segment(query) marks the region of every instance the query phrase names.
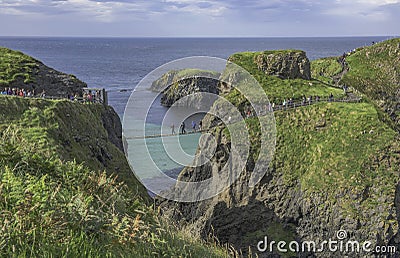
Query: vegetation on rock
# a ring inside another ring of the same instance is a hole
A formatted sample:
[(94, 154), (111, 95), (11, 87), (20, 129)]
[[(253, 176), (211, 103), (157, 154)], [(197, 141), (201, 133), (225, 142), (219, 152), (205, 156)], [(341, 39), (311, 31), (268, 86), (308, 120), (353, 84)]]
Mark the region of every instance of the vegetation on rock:
[[(400, 248), (398, 240), (399, 222), (400, 139), (399, 133), (383, 120), (382, 112), (369, 99), (376, 101), (384, 96), (389, 99), (387, 92), (396, 92), (399, 84), (395, 82), (399, 65), (396, 45), (398, 40), (392, 40), (359, 51), (346, 58), (351, 69), (342, 82), (356, 88), (355, 82), (362, 82), (357, 89), (365, 94), (362, 103), (345, 103), (323, 102), (309, 106), (275, 112), (277, 131), (277, 143), (275, 155), (264, 178), (254, 189), (248, 188), (248, 180), (259, 152), (259, 120), (255, 117), (246, 119), (251, 141), (250, 157), (245, 170), (237, 181), (226, 191), (210, 200), (194, 204), (173, 206), (183, 214), (180, 220), (188, 221), (187, 226), (203, 237), (213, 231), (222, 242), (230, 243), (243, 250), (250, 248), (256, 251), (256, 244), (266, 236), (275, 241), (286, 240), (321, 241), (334, 237), (339, 229), (345, 229), (351, 234), (350, 239), (360, 241), (370, 241), (374, 244), (393, 244)], [(327, 84), (333, 83), (330, 79), (342, 71), (341, 65), (333, 58), (314, 61), (312, 65), (313, 75), (325, 77), (312, 82), (300, 79), (282, 79), (267, 75), (257, 67), (254, 61), (257, 53), (235, 53), (229, 60), (241, 66), (257, 79), (269, 97), (274, 100), (280, 100), (312, 95), (326, 96), (331, 93), (344, 96), (343, 91)], [(202, 180), (223, 166), (229, 156), (230, 136), (225, 127), (221, 125), (212, 132), (220, 144), (214, 159), (200, 169), (186, 168), (181, 175), (183, 181)], [(243, 95), (234, 89), (225, 89), (224, 96), (243, 112), (249, 104)], [(376, 51), (369, 54), (370, 63), (362, 64), (359, 69), (360, 56), (367, 56), (368, 49)], [(327, 252), (318, 254), (322, 257), (336, 255)], [(298, 83), (295, 91), (289, 86)], [(366, 69), (356, 75), (354, 71)], [(384, 68), (387, 74), (387, 79), (384, 75)], [(373, 86), (379, 82), (381, 86)], [(239, 239), (236, 235), (244, 236)], [(379, 63), (381, 57), (383, 64)]]
[(79, 80), (73, 75), (65, 74), (48, 67), (41, 62), (21, 52), (12, 50), (6, 48), (0, 47), (0, 88), (7, 87), (34, 90), (36, 95), (39, 95), (44, 90), (48, 96), (58, 96), (65, 97), (70, 94), (80, 93), (83, 87), (87, 87), (85, 83)]
[(354, 88), (372, 100), (378, 106), (388, 114), (395, 125), (398, 131), (400, 131), (400, 45), (400, 38), (395, 38), (374, 45), (359, 49), (355, 52), (350, 54), (346, 59), (349, 65), (350, 70), (344, 77), (342, 83), (346, 84)]

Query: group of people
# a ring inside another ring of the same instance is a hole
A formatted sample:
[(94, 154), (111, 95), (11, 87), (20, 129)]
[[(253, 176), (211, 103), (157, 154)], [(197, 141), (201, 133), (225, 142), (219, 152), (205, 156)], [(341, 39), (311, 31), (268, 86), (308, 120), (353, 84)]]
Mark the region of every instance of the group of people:
[[(195, 121), (192, 121), (191, 124), (192, 128), (192, 132), (202, 131), (202, 122), (200, 119), (198, 126)], [(183, 121), (180, 126), (179, 129), (179, 133), (181, 134), (185, 134), (187, 133), (186, 129), (186, 125), (184, 121)], [(176, 135), (175, 126), (173, 123), (171, 126), (171, 133)]]
[[(23, 97), (34, 97), (45, 98), (46, 96), (46, 92), (44, 89), (40, 94), (36, 95), (34, 90), (32, 90), (16, 88), (7, 87), (3, 89), (0, 89), (0, 95), (16, 96)], [(84, 92), (83, 97), (82, 95), (77, 93), (73, 94), (68, 94), (67, 99), (73, 101), (83, 100), (84, 102), (93, 103), (102, 103), (103, 101), (101, 94), (99, 91), (91, 91), (87, 92)]]
[[(296, 103), (293, 99), (294, 98), (286, 98), (281, 102), (276, 100), (265, 105), (264, 110), (262, 111), (271, 112), (274, 110), (279, 109), (285, 109), (293, 107), (300, 106), (310, 105), (314, 103), (319, 102), (321, 101), (321, 97), (318, 95), (314, 96), (312, 96), (306, 97), (307, 96), (302, 96), (301, 101)], [(244, 112), (244, 115), (246, 118), (253, 117), (254, 110), (250, 107), (247, 107)], [(327, 99), (328, 102), (333, 102), (335, 98), (333, 94), (331, 92)], [(345, 93), (348, 89), (348, 87), (344, 87), (344, 88)]]
[(69, 94), (67, 98), (72, 101), (82, 101), (86, 103), (102, 103), (102, 98), (100, 98), (100, 94), (94, 91), (89, 91), (88, 93), (84, 92), (83, 95), (81, 95), (77, 93), (73, 94)]
[(31, 97), (35, 96), (34, 90), (29, 90), (16, 88), (12, 88), (8, 87), (10, 88), (4, 88), (3, 91), (2, 89), (0, 94), (3, 95), (15, 96), (26, 97)]
[(103, 103), (103, 99), (101, 95), (100, 91), (94, 91), (94, 90), (92, 91), (84, 92), (83, 95), (83, 100), (84, 102), (95, 103)]
[[(318, 102), (320, 102), (321, 98), (319, 95), (313, 96), (311, 95), (307, 97), (303, 95), (300, 102), (297, 105), (301, 106), (310, 105), (313, 103)], [(282, 108), (290, 107), (294, 107), (295, 105), (293, 98), (285, 98), (281, 103)], [(271, 105), (271, 102), (267, 108), (268, 111), (272, 111), (275, 107), (276, 105), (274, 101)], [(328, 102), (329, 100), (330, 102), (334, 100), (334, 97), (332, 93), (331, 93), (328, 98)]]

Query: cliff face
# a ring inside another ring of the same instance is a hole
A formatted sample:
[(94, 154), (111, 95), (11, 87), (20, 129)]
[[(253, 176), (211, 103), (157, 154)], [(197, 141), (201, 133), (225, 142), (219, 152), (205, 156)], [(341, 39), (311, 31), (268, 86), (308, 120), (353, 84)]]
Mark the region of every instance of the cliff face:
[(189, 233), (182, 233), (160, 218), (149, 205), (150, 201), (147, 192), (133, 174), (121, 150), (120, 127), (119, 118), (112, 108), (97, 104), (83, 104), (66, 100), (56, 101), (8, 96), (0, 96), (0, 220), (2, 224), (0, 231), (0, 242), (8, 244), (0, 246), (0, 257), (23, 256), (28, 252), (35, 257), (44, 257), (54, 254), (64, 256), (81, 257), (83, 251), (97, 257), (154, 257), (154, 253), (166, 257), (228, 257), (228, 251), (216, 245), (209, 245), (192, 237)]
[(300, 79), (311, 80), (310, 63), (304, 51), (289, 51), (266, 51), (259, 54), (255, 57), (254, 61), (257, 65), (258, 69), (262, 71), (267, 75), (271, 75), (276, 76), (283, 79)]
[[(222, 242), (232, 244), (246, 253), (249, 247), (261, 257), (309, 255), (320, 257), (340, 257), (343, 253), (329, 251), (305, 253), (258, 253), (256, 245), (267, 236), (269, 241), (300, 241), (314, 241), (319, 244), (330, 239), (336, 240), (338, 230), (345, 230), (348, 235), (345, 241), (371, 242), (372, 246), (393, 244), (400, 250), (399, 224), (400, 138), (399, 134), (381, 120), (381, 114), (372, 103), (321, 103), (310, 106), (275, 113), (277, 128), (277, 144), (274, 158), (260, 183), (253, 188), (247, 186), (255, 165), (259, 148), (258, 141), (260, 130), (256, 117), (246, 120), (250, 134), (251, 142), (250, 157), (238, 180), (224, 192), (208, 200), (195, 203), (178, 203), (161, 201), (161, 205), (168, 214), (202, 237), (207, 238), (213, 234)], [(227, 161), (230, 154), (230, 138), (224, 125), (220, 124), (212, 132), (216, 139), (218, 146), (212, 159), (203, 166), (195, 168), (185, 168), (180, 175), (180, 180), (192, 182), (205, 180), (219, 173)], [(235, 54), (231, 60), (238, 61), (263, 84), (264, 80), (260, 73), (259, 66), (255, 68), (254, 54), (244, 55)], [(243, 96), (228, 87), (225, 95), (241, 112), (246, 106), (241, 100)], [(348, 253), (352, 257), (374, 257), (373, 253)], [(202, 124), (206, 127), (216, 120), (207, 116)], [(226, 79), (237, 80), (236, 74), (226, 74)], [(316, 90), (317, 86), (309, 86), (310, 90)]]
[(4, 48), (0, 48), (0, 87), (7, 87), (34, 90), (36, 94), (40, 94), (44, 89), (47, 96), (58, 96), (65, 97), (69, 94), (81, 93), (82, 89), (87, 86), (84, 82), (78, 80), (75, 76), (66, 74), (55, 70), (45, 65), (41, 62), (20, 52)]
[[(398, 229), (398, 189), (400, 162), (400, 153), (399, 136), (379, 121), (377, 113), (371, 104), (353, 104), (350, 108), (344, 104), (333, 104), (326, 107), (321, 105), (303, 110), (277, 114), (278, 132), (277, 152), (265, 176), (255, 188), (249, 188), (248, 183), (255, 163), (251, 158), (238, 180), (227, 190), (212, 199), (196, 203), (186, 204), (169, 202), (163, 204), (173, 217), (204, 238), (213, 233), (223, 243), (228, 243), (245, 252), (251, 247), (253, 253), (257, 253), (256, 244), (267, 236), (270, 241), (315, 241), (320, 244), (325, 240), (336, 238), (336, 234), (340, 229), (348, 231), (350, 241), (371, 241), (373, 245), (387, 245), (396, 241)], [(218, 142), (217, 151), (210, 162), (199, 168), (187, 168), (180, 174), (180, 180), (192, 182), (204, 180), (217, 173), (226, 163), (229, 156), (230, 142), (221, 128), (213, 132)], [(362, 110), (370, 110), (372, 115), (355, 121), (353, 117), (346, 117), (345, 113), (352, 109), (355, 115)], [(347, 147), (342, 157), (335, 149), (338, 140), (345, 146), (360, 145), (356, 148)], [(319, 257), (332, 257), (340, 254), (327, 251), (313, 254)], [(380, 132), (371, 134), (361, 135), (361, 128), (373, 128)], [(329, 122), (321, 129), (317, 128), (322, 116)], [(352, 257), (370, 257), (367, 253), (357, 254), (352, 253)], [(337, 130), (346, 132), (344, 138), (336, 134)], [(373, 149), (364, 152), (368, 144), (375, 145)], [(258, 253), (262, 257), (269, 257), (270, 253)], [(293, 119), (299, 120), (296, 125), (292, 124)], [(321, 143), (320, 139), (324, 139), (325, 143)]]
[(79, 163), (83, 163), (91, 169), (97, 171), (105, 171), (110, 175), (114, 174), (118, 176), (120, 180), (125, 182), (143, 197), (147, 196), (146, 190), (135, 178), (128, 164), (123, 152), (121, 123), (117, 114), (112, 108), (100, 104), (86, 105), (65, 100), (63, 101), (48, 101), (40, 99), (32, 99), (6, 96), (0, 98), (0, 107), (4, 110), (9, 110), (9, 112), (2, 112), (0, 116), (0, 129), (5, 130), (8, 126), (21, 125), (20, 134), (29, 136), (27, 140), (32, 141), (32, 143), (44, 144), (42, 148), (49, 148), (56, 151), (62, 161), (71, 161), (75, 160)]
[(202, 96), (190, 96), (189, 95), (202, 92), (214, 94), (219, 94), (218, 88), (219, 80), (218, 82), (219, 74), (213, 72), (187, 69), (189, 70), (171, 71), (165, 74), (153, 83), (151, 89), (154, 91), (162, 91), (161, 104), (165, 106), (171, 106), (176, 102), (184, 97), (189, 96), (185, 101), (181, 101), (178, 105), (197, 108), (203, 106), (209, 103), (209, 99)]

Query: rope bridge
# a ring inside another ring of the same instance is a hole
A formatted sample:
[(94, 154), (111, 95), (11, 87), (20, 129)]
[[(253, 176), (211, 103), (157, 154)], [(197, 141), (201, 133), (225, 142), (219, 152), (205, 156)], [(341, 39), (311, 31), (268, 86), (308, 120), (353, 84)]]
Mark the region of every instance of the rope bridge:
[[(296, 109), (301, 107), (308, 106), (316, 104), (323, 102), (330, 103), (330, 102), (349, 103), (358, 103), (360, 102), (362, 98), (360, 97), (350, 97), (352, 98), (331, 99), (327, 98), (321, 99), (318, 101), (307, 101), (306, 103), (300, 102), (293, 103), (289, 105), (276, 105), (274, 109), (268, 110), (264, 110), (261, 115), (266, 115), (267, 112), (279, 112), (288, 110), (292, 109)], [(210, 131), (210, 130), (215, 127), (211, 127), (208, 129), (198, 130), (194, 131), (190, 131), (182, 134), (183, 133), (173, 134), (159, 134), (140, 136), (126, 137), (124, 138), (128, 140), (143, 139), (147, 139), (178, 136), (183, 136), (188, 135), (197, 134)], [(256, 115), (252, 115), (247, 118), (254, 117)]]

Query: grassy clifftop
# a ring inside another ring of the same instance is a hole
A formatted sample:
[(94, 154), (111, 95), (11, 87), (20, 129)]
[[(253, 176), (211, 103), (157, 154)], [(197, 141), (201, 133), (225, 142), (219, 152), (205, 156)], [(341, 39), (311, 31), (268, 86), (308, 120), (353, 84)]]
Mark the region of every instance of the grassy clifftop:
[[(337, 96), (343, 96), (343, 92), (339, 89), (327, 86), (326, 84), (316, 80), (307, 80), (299, 78), (293, 79), (281, 79), (276, 76), (268, 75), (258, 67), (256, 60), (261, 55), (274, 55), (274, 53), (281, 55), (293, 52), (297, 54), (301, 52), (295, 50), (291, 51), (287, 50), (288, 51), (276, 51), (254, 52), (250, 52), (236, 53), (229, 58), (230, 61), (244, 68), (256, 79), (263, 88), (271, 102), (280, 103), (285, 99), (293, 98), (294, 100), (298, 100), (305, 96), (305, 97), (312, 96), (328, 97), (331, 93)], [(229, 100), (233, 101), (235, 105), (239, 106), (239, 94), (235, 89), (229, 93)]]
[(5, 86), (17, 80), (19, 77), (23, 79), (24, 83), (29, 83), (33, 82), (32, 74), (33, 68), (38, 68), (38, 61), (29, 56), (17, 51), (15, 51), (5, 48), (0, 47), (0, 86), (3, 85)]
[(47, 66), (41, 62), (21, 52), (1, 47), (0, 48), (0, 88), (7, 87), (24, 89), (33, 91), (38, 95), (44, 90), (48, 96), (61, 96), (65, 97), (69, 94), (80, 93), (82, 88), (87, 86), (86, 84), (78, 79), (73, 75), (66, 74), (55, 70)]
[(123, 153), (113, 142), (119, 136), (113, 136), (107, 120), (117, 116), (110, 108), (99, 105), (88, 105), (66, 101), (50, 101), (39, 99), (26, 99), (15, 97), (0, 97), (0, 223), (0, 256), (31, 256), (104, 257), (108, 256), (143, 257), (165, 256), (170, 257), (226, 257), (229, 253), (221, 248), (193, 238), (186, 232), (180, 232), (155, 213), (149, 205), (145, 190), (132, 174)]
[[(286, 183), (300, 182), (303, 192), (320, 192), (325, 191), (334, 193), (337, 189), (352, 189), (356, 191), (360, 191), (373, 185), (389, 196), (388, 200), (393, 201), (395, 188), (399, 177), (397, 173), (400, 166), (400, 155), (399, 134), (381, 121), (382, 116), (380, 110), (367, 100), (363, 103), (321, 103), (288, 111), (275, 113), (277, 128), (277, 147), (273, 165), (276, 170), (284, 176)], [(351, 68), (345, 79), (360, 80), (357, 87), (373, 99), (381, 98), (390, 94), (399, 95), (400, 39), (394, 39), (358, 51), (347, 58)], [(343, 91), (327, 84), (332, 82), (322, 83), (318, 81), (309, 82), (301, 79), (288, 79), (284, 80), (271, 76), (265, 75), (257, 66), (254, 61), (261, 52), (236, 53), (230, 57), (231, 61), (241, 66), (256, 78), (264, 89), (268, 96), (277, 99), (282, 99), (293, 94), (295, 99), (303, 95), (315, 95), (326, 96), (331, 93), (342, 95)], [(312, 70), (313, 78), (324, 77), (332, 77), (343, 70), (336, 58), (324, 58), (312, 62)], [(238, 107), (243, 106), (244, 98), (239, 92), (233, 90), (227, 94), (227, 98)], [(252, 139), (256, 139), (260, 130), (258, 120), (253, 118), (247, 120)], [(257, 141), (253, 141), (253, 148), (257, 149)]]
[(400, 38), (389, 40), (368, 47), (362, 48), (348, 56), (346, 60), (349, 64), (350, 70), (345, 76), (344, 81), (375, 100), (383, 100), (391, 96), (395, 97), (400, 88)]
[(359, 49), (346, 58), (349, 65), (349, 72), (343, 77), (343, 83), (353, 87), (373, 101), (378, 106), (387, 113), (399, 132), (400, 128), (400, 38), (388, 40), (368, 47)]

